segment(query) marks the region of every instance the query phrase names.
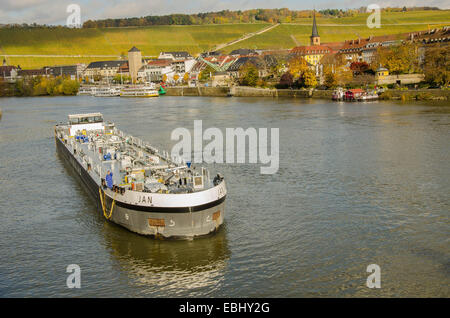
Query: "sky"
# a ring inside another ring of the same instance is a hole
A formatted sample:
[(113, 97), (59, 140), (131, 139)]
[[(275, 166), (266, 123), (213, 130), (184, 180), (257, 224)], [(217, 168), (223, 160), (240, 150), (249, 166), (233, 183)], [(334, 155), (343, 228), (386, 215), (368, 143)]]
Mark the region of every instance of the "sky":
[(124, 17), (138, 17), (152, 15), (161, 15), (175, 13), (194, 13), (226, 10), (242, 10), (260, 8), (288, 8), (294, 10), (335, 8), (356, 8), (374, 3), (382, 7), (393, 6), (397, 7), (404, 6), (435, 6), (444, 9), (450, 9), (450, 0), (321, 0), (217, 0), (98, 0), (0, 0), (0, 24), (17, 23), (59, 24), (64, 25), (70, 13), (67, 13), (67, 7), (71, 4), (79, 4), (81, 11), (81, 23), (91, 19), (119, 18)]

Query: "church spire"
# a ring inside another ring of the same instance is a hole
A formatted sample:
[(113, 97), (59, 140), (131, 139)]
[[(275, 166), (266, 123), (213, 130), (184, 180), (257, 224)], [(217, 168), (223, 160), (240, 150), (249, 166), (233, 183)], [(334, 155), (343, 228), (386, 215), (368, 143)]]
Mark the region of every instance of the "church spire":
[(319, 34), (318, 33), (316, 21), (315, 11), (314, 9), (313, 18), (313, 24), (312, 33), (312, 37), (319, 37)]
[(315, 11), (314, 9), (313, 18), (313, 23), (312, 34), (310, 38), (311, 40), (311, 45), (320, 45), (320, 38), (317, 27), (316, 20)]

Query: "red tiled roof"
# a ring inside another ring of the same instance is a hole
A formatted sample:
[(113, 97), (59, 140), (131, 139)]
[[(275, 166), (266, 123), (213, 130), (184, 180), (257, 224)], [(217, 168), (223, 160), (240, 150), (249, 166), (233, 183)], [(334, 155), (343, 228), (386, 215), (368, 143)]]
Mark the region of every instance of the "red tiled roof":
[(328, 43), (324, 43), (321, 45), (329, 47), (332, 51), (332, 53), (335, 52), (339, 51), (339, 50), (344, 44), (344, 42), (330, 42)]
[(150, 60), (148, 63), (149, 66), (167, 66), (171, 64), (172, 60), (164, 59), (158, 59), (154, 60)]
[(314, 46), (304, 46), (294, 47), (291, 52), (291, 53), (298, 54), (322, 54), (331, 53), (332, 49), (327, 46), (321, 45), (316, 45)]
[(401, 34), (396, 34), (368, 37), (370, 38), (361, 38), (350, 40), (346, 40), (340, 50), (356, 49), (360, 49), (371, 43), (376, 43), (392, 41), (407, 39), (407, 38), (409, 34), (407, 33), (403, 33)]

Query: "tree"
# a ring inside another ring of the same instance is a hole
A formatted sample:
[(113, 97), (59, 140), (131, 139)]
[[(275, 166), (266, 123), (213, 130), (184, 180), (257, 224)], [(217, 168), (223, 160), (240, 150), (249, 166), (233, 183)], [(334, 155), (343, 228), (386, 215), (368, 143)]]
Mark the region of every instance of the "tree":
[(76, 92), (77, 94), (79, 88), (79, 84), (77, 81), (68, 79), (64, 79), (62, 85), (62, 93), (65, 95), (76, 95)]
[(313, 71), (309, 69), (302, 73), (301, 82), (305, 87), (313, 87), (317, 86), (317, 80), (314, 72)]
[(183, 81), (184, 83), (188, 83), (189, 79), (189, 73), (186, 72), (183, 77)]
[(379, 63), (388, 69), (390, 73), (394, 74), (398, 74), (411, 73), (418, 69), (418, 54), (417, 47), (413, 44), (403, 44), (398, 46), (392, 47), (379, 47), (377, 51), (377, 56), (376, 58)]
[(175, 74), (173, 78), (176, 83), (179, 79), (181, 77), (177, 74)]
[(113, 78), (113, 81), (117, 83), (124, 83), (131, 82), (131, 76), (127, 75), (116, 74)]
[(426, 50), (425, 55), (424, 67), (425, 79), (428, 83), (440, 86), (445, 86), (449, 85), (450, 79), (450, 47), (434, 47)]
[(252, 64), (248, 63), (241, 68), (240, 73), (241, 77), (240, 78), (240, 84), (244, 86), (250, 86), (254, 87), (257, 85), (259, 77), (258, 71), (256, 67)]
[(331, 69), (327, 69), (325, 72), (325, 79), (324, 83), (327, 88), (333, 88), (337, 86), (338, 84), (338, 80), (336, 74), (331, 71)]
[(305, 72), (308, 68), (307, 63), (304, 58), (300, 57), (301, 56), (296, 56), (289, 61), (289, 71), (294, 77), (301, 77), (304, 71)]
[(354, 75), (359, 75), (363, 73), (364, 73), (369, 70), (369, 65), (365, 62), (352, 62), (350, 66), (350, 69), (353, 71)]
[(281, 76), (279, 84), (276, 86), (279, 88), (287, 88), (292, 87), (294, 81), (293, 80), (293, 76), (291, 73), (287, 72)]
[(208, 81), (211, 77), (211, 75), (214, 75), (216, 71), (210, 66), (208, 65), (200, 72), (199, 77), (199, 81), (203, 82)]
[(335, 74), (336, 76), (337, 84), (341, 86), (345, 86), (345, 85), (350, 83), (353, 79), (353, 73), (350, 69), (345, 66), (341, 66), (341, 67), (336, 68)]

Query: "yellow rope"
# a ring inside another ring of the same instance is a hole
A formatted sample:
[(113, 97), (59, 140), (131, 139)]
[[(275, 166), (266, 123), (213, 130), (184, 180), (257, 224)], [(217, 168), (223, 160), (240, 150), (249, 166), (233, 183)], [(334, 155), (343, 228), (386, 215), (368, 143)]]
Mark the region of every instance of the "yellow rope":
[(103, 196), (102, 193), (100, 186), (99, 188), (99, 193), (102, 206), (103, 213), (105, 217), (105, 218), (109, 220), (111, 218), (113, 210), (115, 203), (115, 198), (117, 193), (114, 194), (114, 197), (112, 202), (111, 207), (109, 214), (110, 215), (107, 215), (106, 210), (106, 195), (104, 191), (103, 192)]

